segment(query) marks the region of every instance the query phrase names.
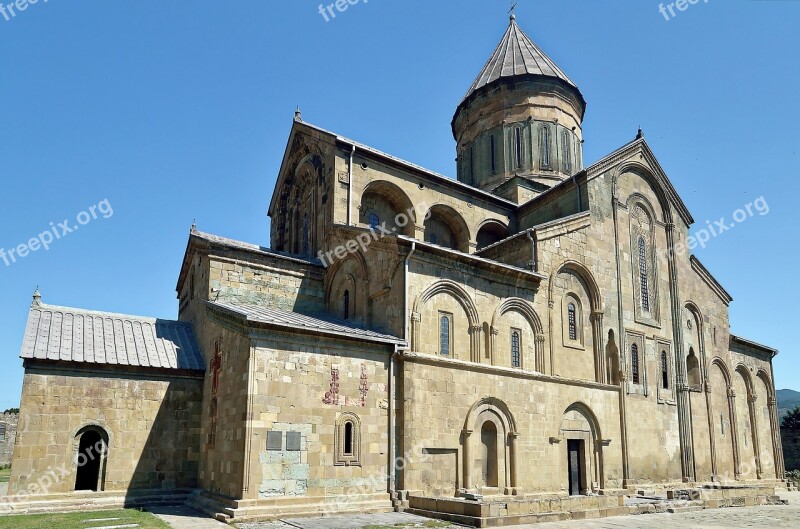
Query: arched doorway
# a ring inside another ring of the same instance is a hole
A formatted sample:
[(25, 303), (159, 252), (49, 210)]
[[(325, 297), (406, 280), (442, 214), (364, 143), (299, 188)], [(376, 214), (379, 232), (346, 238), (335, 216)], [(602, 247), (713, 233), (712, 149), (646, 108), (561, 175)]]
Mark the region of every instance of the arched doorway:
[(587, 494), (595, 490), (604, 488), (603, 454), (602, 449), (603, 443), (598, 422), (593, 412), (585, 405), (581, 403), (576, 403), (567, 408), (563, 416), (560, 428), (560, 437), (564, 445), (563, 459), (566, 469), (563, 475), (563, 482), (570, 495), (574, 496)]
[(108, 451), (108, 434), (100, 427), (88, 427), (79, 431), (75, 438), (76, 442), (76, 452), (75, 456), (76, 472), (75, 491), (90, 491), (96, 492), (104, 490), (106, 460)]

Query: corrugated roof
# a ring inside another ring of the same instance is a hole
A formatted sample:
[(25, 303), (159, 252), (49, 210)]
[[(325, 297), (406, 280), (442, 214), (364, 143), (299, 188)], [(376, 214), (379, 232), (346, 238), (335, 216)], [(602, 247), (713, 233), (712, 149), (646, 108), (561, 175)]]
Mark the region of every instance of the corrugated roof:
[(203, 356), (196, 344), (190, 323), (184, 322), (92, 311), (34, 303), (31, 307), (27, 323), (23, 345), (20, 354), (21, 358), (108, 365), (147, 367), (153, 368), (204, 371)]
[(558, 67), (556, 63), (545, 54), (518, 26), (514, 17), (512, 15), (508, 28), (501, 41), (463, 99), (465, 100), (479, 89), (500, 79), (526, 75), (544, 76), (559, 79), (579, 92), (577, 85)]
[(334, 318), (326, 314), (318, 314), (310, 315), (293, 312), (289, 312), (261, 306), (207, 301), (208, 305), (218, 308), (243, 318), (247, 321), (284, 327), (295, 330), (299, 329), (339, 336), (347, 338), (389, 343), (404, 344), (404, 340), (394, 336), (380, 333), (358, 327), (347, 321)]

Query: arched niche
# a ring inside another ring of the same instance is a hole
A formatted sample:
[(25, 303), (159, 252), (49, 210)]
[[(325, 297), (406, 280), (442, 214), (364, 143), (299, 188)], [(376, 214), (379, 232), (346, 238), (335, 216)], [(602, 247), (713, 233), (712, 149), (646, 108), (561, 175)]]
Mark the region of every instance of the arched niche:
[(378, 180), (369, 183), (362, 192), (359, 210), (359, 224), (365, 227), (375, 228), (376, 223), (380, 225), (389, 233), (398, 234), (414, 237), (416, 231), (417, 213), (407, 194), (398, 185), (382, 180)]
[(425, 217), (424, 224), (424, 240), (427, 242), (466, 253), (469, 253), (470, 241), (470, 232), (468, 227), (462, 216), (451, 206), (440, 204), (430, 208)]

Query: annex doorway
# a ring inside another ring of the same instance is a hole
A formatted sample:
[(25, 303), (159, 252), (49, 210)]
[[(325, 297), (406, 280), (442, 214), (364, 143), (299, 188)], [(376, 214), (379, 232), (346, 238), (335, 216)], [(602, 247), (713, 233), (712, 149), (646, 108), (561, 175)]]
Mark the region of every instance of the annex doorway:
[(568, 463), (567, 461), (568, 474), (569, 492), (570, 496), (576, 496), (581, 495), (581, 491), (585, 489), (585, 477), (583, 472), (582, 457), (584, 441), (580, 440), (567, 440)]
[(76, 471), (75, 491), (91, 491), (96, 492), (104, 490), (105, 466), (108, 448), (108, 438), (106, 432), (99, 428), (91, 427), (81, 431), (76, 437), (77, 450), (75, 461), (77, 466)]

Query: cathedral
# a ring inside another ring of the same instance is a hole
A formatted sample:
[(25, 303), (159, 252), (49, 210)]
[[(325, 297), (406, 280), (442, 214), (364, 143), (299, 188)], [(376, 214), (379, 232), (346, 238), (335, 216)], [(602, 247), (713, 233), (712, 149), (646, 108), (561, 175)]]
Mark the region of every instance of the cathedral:
[(585, 99), (575, 82), (524, 33), (513, 16), (501, 41), (457, 106), (451, 124), (456, 146), (457, 180), (310, 124), (297, 111), (269, 207), (271, 228), (269, 248), (191, 229), (177, 279), (178, 314), (175, 321), (48, 305), (37, 290), (31, 306), (21, 353), (25, 374), (9, 495), (0, 508), (27, 511), (183, 501), (227, 521), (401, 510), (478, 526), (628, 514), (627, 497), (662, 495), (712, 507), (766, 503), (784, 478), (772, 368), (776, 350), (734, 334), (729, 325), (730, 294), (689, 250), (692, 216), (642, 135), (587, 166), (582, 156)]

